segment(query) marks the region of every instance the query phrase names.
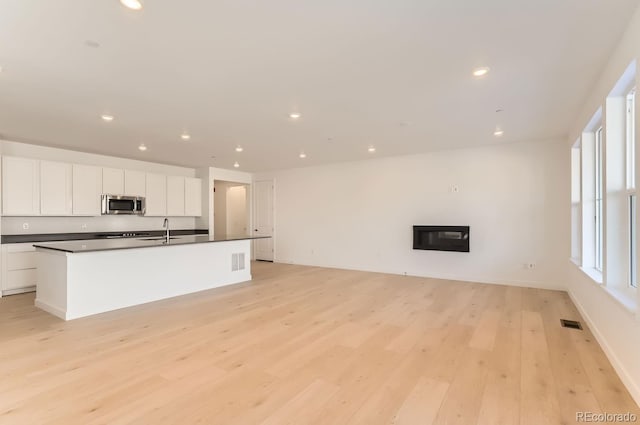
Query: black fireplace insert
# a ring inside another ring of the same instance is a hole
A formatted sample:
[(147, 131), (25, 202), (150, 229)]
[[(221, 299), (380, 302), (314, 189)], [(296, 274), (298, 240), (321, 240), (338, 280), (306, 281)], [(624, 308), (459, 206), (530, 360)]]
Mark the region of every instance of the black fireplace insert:
[(459, 252), (470, 252), (469, 240), (470, 226), (435, 226), (413, 225), (413, 249), (420, 250), (454, 251)]

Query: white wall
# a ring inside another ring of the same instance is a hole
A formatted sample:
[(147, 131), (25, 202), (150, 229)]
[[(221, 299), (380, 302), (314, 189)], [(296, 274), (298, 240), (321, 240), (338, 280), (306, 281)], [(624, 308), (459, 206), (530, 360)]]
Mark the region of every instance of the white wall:
[[(163, 217), (109, 216), (100, 216), (98, 217), (1, 217), (2, 234), (65, 233), (82, 232), (153, 230), (161, 230)], [(193, 177), (197, 174), (194, 169), (95, 154), (90, 154), (74, 151), (0, 140), (0, 154), (4, 155), (74, 163), (127, 169), (181, 176)], [(196, 220), (192, 217), (172, 217), (169, 225), (173, 229), (196, 229)], [(23, 223), (29, 223), (29, 229), (23, 229)], [(203, 199), (203, 205), (207, 204), (207, 200)]]
[(227, 197), (228, 183), (225, 182), (215, 181), (214, 185), (215, 189), (214, 198), (214, 234), (219, 236), (227, 234), (227, 204), (226, 206)]
[(249, 185), (235, 182), (215, 180), (214, 185), (215, 189), (214, 198), (214, 235), (240, 235), (249, 233)]
[[(636, 401), (640, 404), (640, 322), (637, 312), (631, 312), (573, 264), (569, 263), (570, 276), (568, 290), (574, 302), (578, 306), (608, 357)], [(586, 126), (594, 112), (605, 104), (606, 97), (632, 61), (640, 59), (640, 9), (638, 9), (630, 21), (629, 27), (612, 54), (599, 79), (590, 90), (590, 94), (574, 123), (565, 148), (567, 152)], [(640, 123), (640, 108), (637, 110), (636, 123)], [(639, 81), (636, 75), (636, 87)], [(636, 169), (640, 169), (637, 164)]]
[(195, 169), (123, 158), (79, 152), (75, 151), (8, 141), (4, 140), (0, 140), (0, 153), (4, 155), (74, 163), (76, 164), (93, 165), (108, 167), (128, 169), (163, 174), (190, 177), (195, 177)]
[(196, 177), (202, 178), (202, 195), (203, 215), (195, 220), (197, 228), (202, 229), (209, 228), (209, 235), (213, 235), (215, 230), (214, 206), (215, 202), (214, 190), (215, 180), (223, 180), (246, 184), (250, 184), (252, 180), (252, 174), (235, 170), (229, 170), (211, 167), (196, 169)]
[[(547, 288), (565, 288), (566, 261), (569, 248), (569, 155), (561, 141), (509, 144), (304, 168), (257, 175), (254, 179), (275, 178), (275, 217), (276, 261), (482, 282), (511, 284)], [(471, 253), (460, 253), (412, 250), (412, 225), (470, 225)], [(526, 263), (536, 263), (535, 269), (525, 268)]]
[(226, 208), (227, 223), (226, 228), (228, 235), (243, 235), (248, 233), (248, 210), (247, 189), (245, 185), (229, 187), (227, 191)]
[(213, 234), (214, 225), (213, 220), (213, 190), (214, 184), (213, 175), (214, 169), (210, 167), (205, 167), (196, 169), (196, 177), (201, 179), (202, 183), (201, 189), (202, 209), (202, 217), (196, 217), (195, 223), (197, 229), (210, 229), (210, 234)]

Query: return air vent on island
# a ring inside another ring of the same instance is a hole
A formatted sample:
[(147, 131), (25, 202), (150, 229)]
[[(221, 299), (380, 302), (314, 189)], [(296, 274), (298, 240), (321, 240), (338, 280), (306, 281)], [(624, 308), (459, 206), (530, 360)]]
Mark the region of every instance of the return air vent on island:
[(231, 270), (232, 272), (237, 271), (244, 270), (245, 268), (245, 254), (243, 253), (233, 253), (232, 256), (232, 265)]
[(470, 226), (435, 226), (413, 225), (413, 249), (418, 250), (457, 251), (455, 252), (470, 252), (469, 238), (470, 240)]

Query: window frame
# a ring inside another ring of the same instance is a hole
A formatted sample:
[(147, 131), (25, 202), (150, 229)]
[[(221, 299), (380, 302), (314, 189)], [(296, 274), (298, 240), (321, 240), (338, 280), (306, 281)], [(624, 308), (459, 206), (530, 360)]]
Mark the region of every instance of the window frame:
[(594, 225), (594, 269), (603, 274), (604, 268), (604, 252), (605, 248), (604, 241), (604, 228), (605, 224), (604, 215), (604, 199), (606, 191), (604, 184), (604, 128), (601, 124), (594, 132), (595, 139), (594, 144)]
[(637, 93), (635, 86), (629, 90), (625, 96), (626, 104), (625, 124), (626, 164), (626, 192), (628, 203), (628, 266), (628, 272), (627, 287), (632, 290), (636, 290), (638, 286), (637, 262), (638, 258), (637, 243), (638, 232), (637, 231), (637, 215), (636, 172), (636, 117), (635, 112)]

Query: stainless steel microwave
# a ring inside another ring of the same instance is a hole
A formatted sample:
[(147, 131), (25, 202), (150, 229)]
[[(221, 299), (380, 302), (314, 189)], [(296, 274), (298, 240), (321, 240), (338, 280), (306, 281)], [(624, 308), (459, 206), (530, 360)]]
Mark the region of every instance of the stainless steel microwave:
[(115, 215), (119, 214), (138, 215), (145, 215), (145, 198), (143, 197), (116, 195), (102, 194), (102, 215)]

